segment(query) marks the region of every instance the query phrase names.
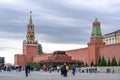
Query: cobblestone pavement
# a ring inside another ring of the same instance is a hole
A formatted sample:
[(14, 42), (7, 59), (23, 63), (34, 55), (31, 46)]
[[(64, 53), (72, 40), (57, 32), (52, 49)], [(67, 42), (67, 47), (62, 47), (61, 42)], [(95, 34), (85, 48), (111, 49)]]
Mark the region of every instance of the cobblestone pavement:
[(64, 77), (59, 74), (61, 73), (53, 72), (52, 73), (46, 72), (39, 72), (35, 71), (30, 73), (28, 77), (26, 77), (24, 72), (17, 72), (13, 71), (11, 72), (0, 72), (0, 80), (120, 80), (120, 73), (77, 73), (75, 74), (77, 75), (73, 76), (70, 71), (68, 74), (68, 77)]

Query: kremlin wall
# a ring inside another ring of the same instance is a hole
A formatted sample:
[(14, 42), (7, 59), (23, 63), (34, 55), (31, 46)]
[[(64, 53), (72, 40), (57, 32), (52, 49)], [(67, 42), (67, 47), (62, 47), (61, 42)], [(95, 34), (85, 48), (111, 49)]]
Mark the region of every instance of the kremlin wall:
[(90, 65), (92, 61), (95, 65), (96, 64), (99, 58), (103, 56), (104, 56), (105, 60), (109, 60), (108, 59), (112, 60), (113, 57), (115, 57), (117, 61), (118, 62), (120, 58), (120, 43), (108, 44), (105, 43), (106, 40), (105, 39), (101, 32), (100, 22), (99, 22), (97, 18), (95, 20), (92, 25), (93, 25), (92, 27), (92, 31), (90, 39), (90, 42), (87, 43), (88, 47), (84, 48), (77, 49), (65, 51), (56, 51), (52, 53), (46, 54), (42, 54), (40, 55), (37, 53), (42, 52), (42, 48), (40, 44), (39, 44), (36, 39), (35, 41), (34, 25), (32, 21), (32, 12), (30, 12), (30, 16), (29, 23), (27, 26), (27, 29), (26, 40), (23, 41), (23, 54), (16, 54), (14, 57), (14, 63), (15, 65), (26, 66), (24, 65), (28, 62), (38, 62), (36, 63), (45, 62), (62, 63), (74, 63), (82, 61), (85, 63), (88, 63), (86, 64)]

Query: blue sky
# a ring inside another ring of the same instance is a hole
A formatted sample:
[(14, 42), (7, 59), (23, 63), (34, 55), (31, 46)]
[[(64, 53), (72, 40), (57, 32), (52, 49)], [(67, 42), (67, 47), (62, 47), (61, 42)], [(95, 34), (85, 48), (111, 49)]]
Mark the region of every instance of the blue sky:
[(29, 22), (29, 12), (32, 11), (32, 14), (33, 22), (35, 26), (35, 32), (36, 38), (42, 46), (45, 53), (46, 52), (52, 52), (56, 50), (66, 50), (75, 49), (83, 47), (85, 47), (90, 37), (92, 29), (92, 23), (97, 16), (98, 18), (101, 23), (102, 34), (105, 34), (119, 29), (120, 23), (120, 0), (111, 0), (113, 1), (105, 0), (0, 0), (0, 50), (0, 56), (6, 57), (5, 58), (6, 63), (9, 62), (13, 63), (14, 59), (14, 54), (22, 54), (22, 46), (23, 40), (25, 40), (26, 31), (28, 22)]

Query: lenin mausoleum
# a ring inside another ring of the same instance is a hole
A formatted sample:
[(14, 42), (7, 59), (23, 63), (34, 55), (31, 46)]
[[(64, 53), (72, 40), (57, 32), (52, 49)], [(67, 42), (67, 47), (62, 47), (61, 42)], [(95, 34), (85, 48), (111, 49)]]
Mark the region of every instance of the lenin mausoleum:
[(40, 44), (35, 39), (34, 25), (32, 21), (32, 12), (30, 12), (30, 17), (29, 22), (27, 26), (26, 40), (23, 41), (23, 54), (16, 54), (14, 57), (14, 63), (15, 65), (26, 66), (24, 65), (28, 62), (37, 62), (35, 63), (43, 62), (47, 62), (62, 63), (66, 62), (67, 63), (71, 63), (82, 61), (88, 64), (89, 66), (92, 61), (95, 65), (99, 58), (99, 57), (104, 56), (105, 60), (109, 60), (108, 59), (112, 60), (113, 57), (115, 57), (117, 62), (119, 61), (120, 57), (120, 30), (118, 30), (114, 32), (104, 35), (102, 35), (100, 25), (100, 23), (96, 17), (95, 21), (92, 24), (92, 31), (90, 39), (91, 40), (87, 43), (88, 47), (84, 48), (77, 49), (65, 51), (56, 51), (52, 53), (47, 54), (43, 54), (39, 55), (40, 52), (42, 52), (42, 48)]

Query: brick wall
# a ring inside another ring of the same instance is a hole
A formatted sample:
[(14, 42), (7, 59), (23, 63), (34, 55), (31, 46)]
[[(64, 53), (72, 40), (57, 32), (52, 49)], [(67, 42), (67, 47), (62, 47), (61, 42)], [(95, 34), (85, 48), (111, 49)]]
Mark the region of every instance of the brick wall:
[(15, 60), (14, 64), (17, 65), (21, 66), (25, 66), (26, 62), (26, 58), (25, 55), (20, 54), (16, 54), (14, 60), (15, 58), (14, 62)]
[(73, 60), (85, 61), (83, 62), (88, 63), (89, 63), (89, 57), (88, 52), (88, 48), (84, 48), (80, 49), (72, 50), (66, 51), (66, 53), (67, 55), (72, 57)]
[(99, 56), (104, 56), (107, 61), (110, 57), (110, 61), (115, 55), (116, 60), (119, 61), (120, 57), (120, 43), (116, 44), (112, 44), (99, 47), (98, 54), (99, 52)]
[(23, 49), (23, 53), (26, 57), (26, 61), (29, 62), (33, 62), (33, 57), (38, 55), (38, 44), (24, 44)]
[(38, 62), (36, 63), (43, 61), (44, 60), (48, 60), (48, 57), (52, 55), (53, 54), (44, 54), (40, 55), (33, 57), (33, 62)]

